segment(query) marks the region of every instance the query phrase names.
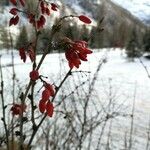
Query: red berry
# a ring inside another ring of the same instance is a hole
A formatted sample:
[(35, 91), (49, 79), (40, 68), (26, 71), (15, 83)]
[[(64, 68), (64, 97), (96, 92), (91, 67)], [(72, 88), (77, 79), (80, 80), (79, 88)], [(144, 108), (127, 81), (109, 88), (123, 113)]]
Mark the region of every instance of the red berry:
[(17, 1), (15, 0), (10, 0), (10, 1), (13, 5), (17, 5)]
[(42, 93), (42, 100), (45, 101), (49, 100), (50, 96), (50, 93), (48, 89), (45, 89)]
[(42, 100), (40, 100), (39, 105), (39, 109), (41, 113), (44, 113), (46, 109), (46, 102)]
[(17, 10), (17, 8), (13, 8), (8, 12), (11, 13), (13, 15), (17, 15), (18, 8)]
[(24, 0), (20, 0), (21, 5), (24, 7), (25, 5), (25, 1)]
[(16, 16), (11, 18), (9, 22), (9, 26), (14, 25), (16, 25), (19, 21), (19, 16), (18, 15)]
[(47, 84), (46, 82), (45, 87), (50, 93), (50, 96), (54, 96), (55, 94), (55, 90), (53, 86), (54, 85), (52, 85), (48, 83)]
[(19, 50), (19, 54), (21, 58), (23, 61), (24, 63), (26, 60), (26, 56), (25, 49), (24, 48), (20, 48)]
[(50, 14), (50, 12), (49, 8), (46, 8), (46, 13), (49, 17)]
[(44, 25), (46, 21), (46, 19), (45, 18), (42, 14), (37, 22), (37, 26), (38, 30), (39, 28), (43, 28)]
[(36, 70), (34, 70), (30, 72), (30, 76), (31, 80), (35, 81), (36, 80), (39, 78), (39, 72)]
[(78, 15), (79, 20), (87, 24), (90, 24), (92, 22), (88, 17), (84, 15), (80, 15), (79, 17)]
[(53, 116), (54, 108), (53, 103), (49, 102), (46, 104), (46, 111), (48, 116), (51, 117)]
[(52, 3), (51, 4), (51, 8), (53, 11), (57, 11), (58, 6), (56, 4)]
[(29, 57), (32, 63), (35, 59), (35, 54), (33, 49), (29, 49), (28, 53), (29, 55)]

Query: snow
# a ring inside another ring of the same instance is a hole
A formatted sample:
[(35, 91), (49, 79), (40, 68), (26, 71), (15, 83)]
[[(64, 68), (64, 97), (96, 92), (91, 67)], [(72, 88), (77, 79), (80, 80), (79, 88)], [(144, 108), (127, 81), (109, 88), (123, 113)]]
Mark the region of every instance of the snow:
[[(112, 90), (112, 94), (116, 94), (116, 99), (115, 103), (119, 104), (116, 107), (120, 104), (124, 104), (124, 107), (127, 107), (127, 109), (122, 109), (122, 111), (127, 111), (128, 115), (132, 107), (133, 99), (135, 93), (135, 105), (136, 109), (135, 114), (135, 123), (137, 132), (135, 133), (137, 142), (139, 140), (141, 141), (136, 145), (137, 150), (142, 150), (142, 144), (145, 143), (146, 138), (145, 135), (148, 124), (149, 117), (150, 111), (150, 99), (149, 101), (150, 93), (150, 81), (144, 68), (138, 58), (133, 62), (128, 62), (125, 55), (124, 50), (116, 49), (101, 49), (99, 50), (94, 50), (95, 52), (88, 56), (88, 62), (83, 62), (78, 70), (87, 71), (91, 71), (90, 76), (92, 77), (96, 70), (100, 60), (103, 58), (106, 58), (107, 62), (103, 65), (97, 78), (95, 91), (93, 96), (97, 97), (103, 101), (108, 102), (108, 96), (110, 85), (111, 83)], [(40, 74), (48, 77), (51, 82), (56, 84), (56, 85), (60, 83), (60, 71), (63, 75), (69, 68), (64, 56), (64, 52), (60, 54), (48, 54), (44, 62), (40, 69)], [(26, 64), (21, 61), (17, 51), (14, 51), (15, 65), (16, 76), (19, 80), (20, 85), (25, 86), (25, 83), (28, 83), (29, 79), (29, 72), (31, 71), (32, 67), (30, 60), (28, 58)], [(4, 78), (5, 87), (7, 91), (11, 90), (6, 87), (10, 86), (11, 70), (11, 53), (6, 54), (3, 50), (2, 52), (2, 64), (3, 68)], [(113, 124), (113, 129), (114, 127), (113, 134), (115, 135), (119, 133), (122, 138), (124, 137), (124, 132), (129, 128), (130, 122), (123, 119), (117, 119), (116, 123)], [(150, 69), (150, 61), (146, 60), (145, 58), (141, 58), (142, 61), (149, 71)], [(86, 76), (80, 78), (83, 82), (87, 78)], [(37, 61), (40, 61), (41, 55), (37, 56)], [(95, 100), (95, 101), (99, 107), (99, 101)], [(116, 145), (117, 148), (119, 149), (119, 145)], [(73, 75), (78, 78), (78, 75)], [(77, 71), (75, 68), (73, 71)], [(124, 122), (122, 125), (122, 121)]]
[[(90, 71), (93, 75), (96, 70), (100, 59), (104, 57), (106, 57), (107, 61), (103, 66), (100, 72), (99, 80), (100, 79), (109, 79), (116, 80), (117, 83), (121, 82), (124, 84), (131, 84), (135, 85), (136, 82), (137, 87), (141, 87), (150, 90), (150, 79), (149, 79), (147, 74), (139, 59), (135, 59), (135, 61), (134, 62), (130, 62), (127, 60), (123, 50), (121, 52), (119, 49), (115, 49), (106, 50), (108, 49), (103, 49), (99, 51), (101, 52), (95, 52), (91, 55), (88, 56), (88, 62), (82, 62), (82, 63), (79, 70)], [(40, 70), (45, 75), (55, 74), (59, 73), (60, 65), (59, 63), (61, 58), (62, 59), (64, 63), (64, 67), (67, 69), (65, 70), (69, 69), (63, 53), (61, 54), (50, 54), (46, 57), (42, 66)], [(19, 56), (17, 51), (14, 51), (15, 62), (15, 66), (16, 74), (18, 78), (23, 78), (21, 79), (22, 81), (25, 79), (29, 80), (28, 76), (28, 72), (31, 70), (32, 66), (30, 61), (28, 57), (27, 59), (27, 63), (23, 63)], [(7, 53), (4, 52), (6, 51), (1, 51), (2, 58), (1, 59), (2, 65), (4, 69), (8, 70), (10, 68), (11, 70), (11, 52)], [(149, 71), (150, 69), (150, 61), (145, 58), (141, 58), (142, 61), (147, 68)], [(145, 94), (145, 98), (150, 96), (150, 92), (149, 92)], [(39, 61), (41, 57), (41, 55), (37, 56), (37, 61)], [(20, 68), (24, 68), (22, 73), (21, 71), (20, 73)], [(147, 91), (142, 91), (145, 92)]]
[[(93, 54), (89, 56), (89, 61), (87, 62), (82, 62), (82, 64), (80, 68), (80, 70), (87, 70), (91, 71), (91, 75), (92, 74), (96, 71), (99, 61), (103, 56), (107, 57), (107, 63), (101, 68), (99, 79), (109, 79), (116, 80), (117, 83), (121, 82), (124, 84), (131, 84), (135, 85), (136, 82), (137, 87), (141, 87), (146, 89), (150, 89), (150, 80), (147, 75), (147, 74), (139, 60), (140, 59), (135, 59), (135, 61), (133, 62), (128, 62), (124, 54), (124, 53), (117, 49), (118, 50), (110, 50), (109, 52), (105, 52), (108, 50), (104, 49), (100, 51), (102, 52), (96, 52)], [(60, 66), (59, 62), (58, 64), (60, 58), (64, 59), (64, 54), (49, 54), (44, 61), (44, 63), (40, 69), (44, 75), (55, 74), (59, 73)], [(17, 73), (16, 74), (18, 78), (22, 78), (22, 82), (25, 78), (28, 79), (28, 73), (31, 69), (32, 68), (30, 60), (28, 58), (26, 63), (24, 64), (20, 59), (18, 55), (17, 51), (14, 52), (15, 58), (15, 68)], [(3, 67), (8, 69), (11, 63), (11, 59), (10, 55), (6, 54), (5, 55), (3, 51), (2, 58), (2, 65)], [(144, 58), (141, 58), (147, 69), (150, 69), (150, 62)], [(69, 69), (66, 60), (64, 60), (64, 65), (64, 66)], [(149, 92), (143, 95), (148, 98), (150, 96)], [(39, 61), (41, 57), (40, 54), (37, 58), (38, 62)], [(22, 73), (21, 71), (20, 73), (20, 68), (24, 68)], [(147, 91), (142, 91), (145, 92)], [(148, 100), (147, 98), (146, 101)]]

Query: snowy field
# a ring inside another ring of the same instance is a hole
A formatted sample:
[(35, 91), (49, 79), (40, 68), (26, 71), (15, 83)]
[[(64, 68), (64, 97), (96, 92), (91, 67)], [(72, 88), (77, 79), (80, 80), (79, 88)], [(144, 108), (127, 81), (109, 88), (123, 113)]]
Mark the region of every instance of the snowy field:
[[(116, 106), (123, 105), (122, 109), (122, 113), (131, 114), (132, 109), (133, 105), (133, 101), (135, 101), (134, 122), (134, 132), (133, 130), (134, 138), (134, 145), (132, 149), (141, 150), (146, 148), (148, 125), (150, 116), (150, 79), (147, 74), (139, 59), (135, 59), (134, 63), (127, 60), (123, 50), (115, 49), (104, 49), (100, 50), (97, 50), (92, 54), (88, 56), (88, 62), (83, 62), (79, 70), (74, 69), (73, 71), (90, 71), (91, 73), (86, 76), (79, 78), (84, 81), (87, 77), (92, 77), (96, 70), (100, 60), (105, 57), (107, 62), (103, 64), (96, 81), (94, 96), (101, 100), (103, 102), (109, 102), (110, 94), (112, 94), (115, 98), (114, 102), (118, 104)], [(41, 74), (48, 77), (51, 82), (57, 85), (60, 81), (60, 74), (63, 75), (69, 69), (67, 63), (67, 62), (64, 58), (64, 53), (60, 54), (51, 54), (46, 57), (43, 64), (40, 69)], [(29, 58), (26, 63), (22, 63), (18, 54), (18, 52), (14, 52), (14, 58), (16, 77), (18, 80), (18, 84), (24, 86), (28, 83), (29, 79), (28, 75), (32, 67)], [(10, 88), (7, 88), (12, 84), (10, 81), (12, 73), (11, 61), (11, 55), (1, 51), (1, 61), (3, 69), (6, 94), (6, 98), (9, 97)], [(125, 137), (124, 133), (130, 129), (131, 119), (118, 118), (114, 122), (112, 126), (112, 135), (116, 141), (117, 141)], [(142, 57), (141, 59), (144, 65), (150, 70), (150, 61)], [(119, 142), (121, 145), (115, 144), (113, 145), (113, 149), (118, 150), (122, 149), (123, 143)], [(36, 60), (38, 60), (42, 57), (39, 55)], [(97, 107), (99, 107), (100, 103), (96, 103)], [(95, 135), (99, 135), (98, 131)], [(103, 140), (105, 143), (105, 136)], [(115, 136), (119, 134), (119, 137)], [(95, 140), (93, 138), (93, 143)]]

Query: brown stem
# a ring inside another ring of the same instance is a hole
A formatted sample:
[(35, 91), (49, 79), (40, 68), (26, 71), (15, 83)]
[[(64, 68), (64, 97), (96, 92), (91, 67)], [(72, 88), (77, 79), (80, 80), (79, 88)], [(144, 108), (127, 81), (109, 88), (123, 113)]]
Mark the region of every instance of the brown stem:
[[(49, 43), (46, 49), (46, 50), (42, 56), (42, 58), (41, 58), (39, 63), (38, 64), (36, 68), (35, 66), (36, 62), (34, 60), (33, 68), (37, 70), (39, 70), (39, 69), (41, 66), (45, 58), (48, 53), (50, 48), (51, 48), (51, 43), (54, 36), (57, 31), (57, 30), (52, 29), (52, 33), (50, 41), (50, 45)], [(23, 120), (22, 122), (23, 116), (23, 112), (20, 117), (21, 122), (20, 123), (20, 149), (23, 149)], [(24, 105), (25, 101), (25, 100), (30, 89), (32, 84), (32, 83), (31, 79), (27, 87), (24, 96), (23, 94), (23, 99), (21, 100), (21, 104)], [(54, 100), (56, 95), (59, 90), (59, 89), (70, 74), (71, 72), (71, 68), (65, 77), (62, 81), (57, 89), (55, 94), (52, 100), (53, 103)], [(32, 135), (28, 145), (30, 146), (36, 132), (36, 131), (37, 130), (33, 131), (33, 138)], [(60, 19), (58, 23), (58, 24), (64, 19), (68, 17), (77, 17), (72, 15), (71, 15), (69, 16), (65, 16)], [(37, 48), (37, 42), (38, 36), (36, 27), (35, 26), (36, 34), (36, 41), (35, 45), (36, 44), (35, 48)], [(43, 117), (42, 119), (41, 121), (43, 122), (44, 121)], [(37, 7), (38, 9), (39, 4), (39, 2)], [(45, 119), (47, 117), (45, 116), (44, 116)], [(39, 128), (38, 125), (37, 127)], [(35, 51), (36, 53), (36, 50)]]
[[(11, 33), (9, 31), (9, 35), (11, 44), (11, 50), (12, 48), (11, 52), (12, 66), (12, 79), (13, 81), (12, 86), (12, 90), (13, 104), (15, 103), (15, 79), (16, 73), (15, 75), (14, 61), (13, 45), (13, 41)], [(13, 115), (12, 121), (11, 125), (12, 124), (11, 141), (11, 144), (12, 150), (14, 150), (14, 125), (13, 120), (14, 122), (14, 117)]]
[(134, 120), (135, 106), (136, 93), (136, 89), (137, 85), (135, 85), (134, 93), (133, 98), (133, 103), (131, 117), (131, 125), (129, 139), (129, 148), (127, 149), (131, 150), (132, 148), (133, 140), (133, 136), (134, 124)]
[[(30, 147), (35, 136), (38, 130), (45, 119), (47, 115), (46, 113), (43, 118), (42, 118), (40, 122), (34, 129), (30, 139), (27, 147), (30, 148)], [(71, 75), (71, 70), (73, 69), (70, 69), (67, 73), (64, 78), (59, 85), (57, 89), (53, 98), (52, 97), (52, 102), (53, 102), (58, 92), (62, 86), (64, 82), (65, 82), (69, 75)]]
[[(23, 110), (20, 116), (20, 139), (19, 144), (20, 150), (23, 150), (23, 140), (24, 142), (23, 133)], [(21, 105), (24, 106), (25, 100), (29, 91), (32, 84), (32, 81), (30, 81), (26, 89), (25, 94), (23, 94), (23, 98), (21, 100)]]
[(39, 128), (45, 119), (47, 115), (46, 113), (43, 118), (42, 118), (40, 122), (36, 127), (36, 128), (33, 129), (33, 133), (32, 133), (31, 137), (27, 146), (27, 149), (30, 149), (31, 148), (31, 144), (34, 138), (34, 137), (36, 134)]
[(73, 69), (70, 69), (67, 73), (63, 80), (61, 82), (59, 86), (58, 86), (54, 96), (53, 97), (51, 101), (52, 102), (53, 102), (57, 94), (61, 87), (68, 77), (70, 74), (71, 76), (71, 70)]
[(149, 72), (147, 68), (141, 59), (139, 57), (139, 60), (141, 64), (145, 70), (147, 74), (148, 78), (150, 78), (150, 76)]

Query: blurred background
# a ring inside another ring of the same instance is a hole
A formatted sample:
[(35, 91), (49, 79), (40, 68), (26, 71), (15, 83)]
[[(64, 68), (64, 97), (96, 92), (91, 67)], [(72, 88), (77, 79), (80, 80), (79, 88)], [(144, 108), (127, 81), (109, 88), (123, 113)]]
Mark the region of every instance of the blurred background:
[[(68, 18), (64, 20), (59, 33), (58, 32), (52, 42), (54, 47), (46, 57), (39, 71), (44, 76), (44, 80), (58, 86), (69, 69), (67, 60), (65, 59), (64, 50), (55, 48), (61, 38), (66, 36), (73, 40), (84, 40), (88, 42), (90, 48), (94, 52), (88, 58), (88, 62), (82, 62), (79, 69), (74, 68), (71, 75), (60, 90), (54, 102), (55, 110), (53, 118), (47, 118), (39, 130), (32, 144), (32, 149), (41, 150), (150, 150), (150, 60), (150, 0), (53, 0), (58, 6), (58, 12), (51, 11), (51, 15), (46, 18), (46, 27), (40, 31), (37, 48), (38, 52), (37, 61), (38, 63), (51, 37), (51, 28), (57, 22), (59, 18), (69, 14), (78, 15), (82, 14), (91, 18), (92, 22), (89, 26), (82, 23), (76, 18)], [(8, 0), (0, 0), (0, 67), (3, 77), (0, 77), (1, 82), (4, 81), (4, 94), (6, 110), (8, 128), (11, 133), (13, 126), (14, 132), (15, 150), (17, 150), (18, 137), (15, 133), (18, 129), (19, 118), (15, 117), (12, 124), (12, 115), (10, 115), (10, 109), (12, 105), (12, 100), (19, 104), (20, 100), (20, 95), (25, 89), (29, 80), (29, 73), (33, 67), (28, 57), (26, 63), (23, 63), (18, 53), (19, 48), (28, 44), (35, 39), (35, 31), (31, 24), (28, 23), (26, 16), (22, 13), (19, 14), (20, 18), (19, 23), (15, 26), (9, 26), (9, 21), (12, 16), (8, 11), (13, 7)], [(27, 111), (23, 114), (27, 119), (24, 126), (25, 144), (27, 143), (33, 130), (30, 118), (31, 117), (30, 110), (31, 110), (29, 96), (26, 100), (27, 106)], [(34, 99), (35, 107), (35, 113), (36, 123), (38, 123), (42, 115), (37, 108), (41, 94), (42, 83), (38, 81), (35, 87)], [(0, 122), (0, 149), (5, 150), (5, 136), (3, 124), (4, 123)], [(28, 9), (34, 12), (38, 0), (26, 0), (26, 5), (24, 9)], [(2, 107), (0, 104), (0, 111)], [(1, 111), (0, 116), (2, 117)]]
[[(50, 31), (51, 27), (58, 19), (60, 17), (67, 15), (74, 14), (78, 15), (81, 14), (85, 14), (91, 18), (93, 22), (90, 26), (86, 26), (82, 24), (76, 20), (66, 20), (63, 24), (61, 31), (62, 34), (74, 40), (77, 39), (82, 39), (89, 42), (90, 48), (98, 48), (115, 47), (126, 48), (128, 56), (132, 55), (141, 56), (145, 51), (149, 51), (150, 27), (150, 4), (149, 0), (126, 0), (125, 2), (122, 0), (59, 0), (55, 1), (59, 7), (58, 12), (52, 13), (50, 17), (47, 17), (47, 23), (46, 28), (41, 31), (40, 42), (42, 38), (42, 42), (39, 43), (39, 53), (42, 53), (40, 49), (48, 40), (50, 36)], [(8, 30), (13, 34), (13, 43), (14, 47), (18, 49), (22, 43), (26, 43), (32, 39), (34, 35), (34, 31), (28, 23), (24, 15), (22, 13), (22, 17), (19, 23), (19, 25), (8, 28), (9, 20), (12, 14), (9, 14), (9, 10), (12, 6), (10, 5), (9, 0), (0, 0), (0, 14), (1, 18), (0, 25), (0, 49), (9, 49), (10, 47), (9, 37)], [(35, 0), (27, 0), (27, 5), (25, 9), (27, 8), (33, 11), (36, 3)], [(135, 54), (131, 54), (133, 50)]]

